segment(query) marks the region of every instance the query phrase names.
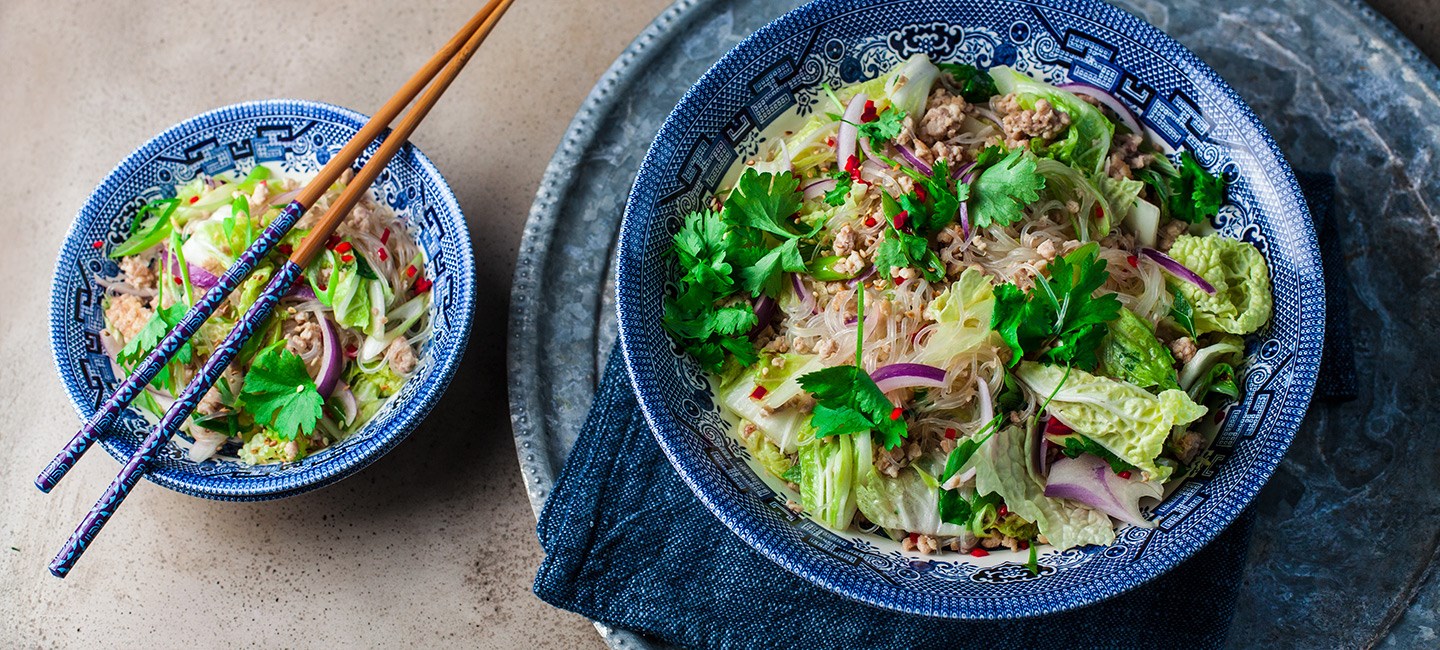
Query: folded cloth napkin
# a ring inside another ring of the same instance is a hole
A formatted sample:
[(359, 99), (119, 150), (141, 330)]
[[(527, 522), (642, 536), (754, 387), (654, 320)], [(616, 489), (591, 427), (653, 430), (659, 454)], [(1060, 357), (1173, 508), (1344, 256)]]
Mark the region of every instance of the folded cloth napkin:
[(647, 427), (617, 350), (612, 353), (586, 424), (542, 513), (537, 530), (546, 557), (536, 577), (534, 592), (547, 602), (617, 628), (629, 630), (675, 646), (705, 648), (904, 648), (946, 646), (1053, 648), (1134, 647), (1218, 647), (1224, 643), (1241, 581), (1254, 514), (1250, 509), (1206, 547), (1162, 577), (1107, 601), (1059, 614), (1026, 620), (963, 622), (898, 613), (854, 602), (823, 590), (766, 559), (725, 528), (694, 496), (667, 462)]

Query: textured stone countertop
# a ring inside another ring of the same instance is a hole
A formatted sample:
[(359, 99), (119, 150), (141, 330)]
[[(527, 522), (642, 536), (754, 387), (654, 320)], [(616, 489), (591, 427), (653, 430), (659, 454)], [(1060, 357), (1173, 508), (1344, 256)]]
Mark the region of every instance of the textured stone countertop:
[[(66, 581), (53, 579), (45, 569), (48, 559), (119, 467), (102, 452), (93, 452), (51, 496), (31, 487), (34, 474), (78, 424), (51, 365), (46, 329), (50, 269), (70, 219), (99, 180), (134, 147), (171, 124), (207, 109), (242, 100), (276, 97), (314, 98), (370, 113), (462, 23), (479, 3), (307, 3), (258, 0), (238, 5), (188, 1), (107, 3), (8, 0), (0, 4), (0, 167), (8, 195), (0, 216), (10, 238), (0, 265), (0, 404), (0, 645), (24, 647), (75, 645), (249, 646), (434, 645), (447, 641), (482, 647), (600, 647), (589, 622), (541, 603), (529, 591), (540, 554), (512, 446), (504, 382), (505, 307), (520, 233), (542, 172), (577, 106), (607, 65), (670, 0), (524, 0), (518, 3), (413, 139), (449, 179), (470, 221), (480, 275), (480, 302), (468, 355), (441, 405), (407, 442), (362, 473), (327, 489), (274, 503), (236, 504), (198, 500), (145, 483)], [(1374, 4), (1433, 57), (1440, 53), (1431, 0), (1376, 0)]]

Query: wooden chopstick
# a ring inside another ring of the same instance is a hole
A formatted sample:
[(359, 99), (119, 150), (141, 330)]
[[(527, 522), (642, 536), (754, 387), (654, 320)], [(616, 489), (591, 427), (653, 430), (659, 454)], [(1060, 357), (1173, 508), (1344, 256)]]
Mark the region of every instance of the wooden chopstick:
[(49, 492), (119, 415), (166, 366), (178, 351), (236, 288), (270, 252), (273, 247), (378, 136), (483, 26), (503, 0), (491, 0), (479, 11), (386, 102), (375, 114), (320, 171), (262, 233), (258, 240), (218, 279), (217, 284), (202, 297), (120, 385), (36, 478), (35, 483), (40, 490)]
[(448, 62), (435, 80), (346, 188), (314, 230), (296, 248), (227, 337), (214, 351), (197, 375), (178, 396), (161, 421), (144, 440), (52, 561), (49, 568), (54, 576), (64, 577), (143, 475), (158, 451), (174, 434), (254, 332), (261, 329), (280, 299), (301, 276), (304, 268), (320, 250), (343, 219), (442, 95), (514, 0), (500, 0), (455, 56)]

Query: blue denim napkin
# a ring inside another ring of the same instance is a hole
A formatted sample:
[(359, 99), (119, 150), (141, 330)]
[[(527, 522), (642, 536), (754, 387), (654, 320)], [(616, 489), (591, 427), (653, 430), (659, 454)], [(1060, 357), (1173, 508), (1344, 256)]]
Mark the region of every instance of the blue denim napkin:
[[(1249, 509), (1213, 542), (1168, 573), (1147, 584), (1099, 604), (1040, 618), (1015, 621), (961, 622), (899, 613), (854, 602), (820, 589), (764, 558), (723, 526), (696, 498), (669, 465), (647, 427), (617, 349), (612, 354), (586, 423), (541, 516), (537, 530), (546, 557), (535, 579), (534, 592), (546, 602), (617, 628), (629, 630), (675, 646), (705, 648), (807, 648), (1021, 647), (1030, 648), (1220, 647), (1225, 640), (1242, 577), (1254, 514)], [(1352, 358), (1348, 384), (1354, 386)]]

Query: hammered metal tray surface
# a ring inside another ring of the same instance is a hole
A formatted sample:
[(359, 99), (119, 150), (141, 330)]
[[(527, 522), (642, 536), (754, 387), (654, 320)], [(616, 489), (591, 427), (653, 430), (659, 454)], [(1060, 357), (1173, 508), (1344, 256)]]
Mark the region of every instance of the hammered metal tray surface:
[[(1265, 123), (1296, 169), (1329, 172), (1338, 180), (1332, 212), (1345, 250), (1361, 398), (1348, 404), (1315, 404), (1282, 465), (1257, 500), (1260, 512), (1230, 644), (1237, 647), (1436, 647), (1440, 583), (1432, 573), (1440, 547), (1440, 435), (1440, 367), (1430, 361), (1431, 336), (1424, 324), (1440, 323), (1440, 208), (1440, 181), (1432, 155), (1440, 135), (1440, 72), (1386, 21), (1357, 0), (1169, 0), (1122, 0), (1118, 3), (1186, 44), (1236, 88)], [(802, 2), (795, 0), (678, 0), (648, 27), (609, 69), (576, 115), (544, 178), (525, 229), (513, 290), (509, 361), (512, 418), (519, 461), (537, 515), (578, 433), (614, 337), (613, 247), (631, 182), (656, 130), (690, 84), (740, 39)], [(644, 638), (596, 625), (611, 647), (652, 647)]]

